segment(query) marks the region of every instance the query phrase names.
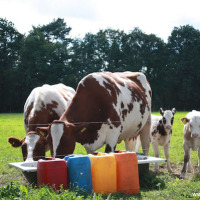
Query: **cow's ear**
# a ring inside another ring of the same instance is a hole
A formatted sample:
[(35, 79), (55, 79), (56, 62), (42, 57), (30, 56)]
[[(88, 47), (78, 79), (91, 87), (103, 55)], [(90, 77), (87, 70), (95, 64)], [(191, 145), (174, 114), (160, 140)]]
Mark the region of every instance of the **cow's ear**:
[(14, 137), (10, 137), (9, 136), (8, 141), (12, 146), (16, 148), (22, 146), (23, 141), (24, 141), (24, 139), (22, 140), (18, 139)]
[(48, 133), (49, 127), (37, 127), (36, 130), (37, 133), (45, 137), (49, 134)]
[(175, 115), (176, 111), (176, 109), (174, 107), (172, 110), (172, 114)]
[(160, 113), (163, 117), (164, 112), (162, 108), (160, 108)]
[(181, 120), (183, 123), (184, 124), (188, 123), (189, 121), (189, 119), (185, 117), (183, 118), (181, 118)]

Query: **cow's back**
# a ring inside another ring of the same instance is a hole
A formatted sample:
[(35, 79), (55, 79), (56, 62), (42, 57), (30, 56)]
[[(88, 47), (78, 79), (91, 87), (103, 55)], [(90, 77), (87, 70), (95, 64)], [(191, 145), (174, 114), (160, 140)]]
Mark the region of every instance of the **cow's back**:
[(53, 86), (46, 84), (42, 86), (34, 89), (33, 89), (26, 101), (25, 105), (24, 106), (24, 121), (26, 132), (30, 131), (34, 131), (37, 126), (42, 126), (46, 125), (54, 120), (59, 118), (67, 108), (68, 107), (75, 92), (73, 89), (62, 84), (52, 85)]

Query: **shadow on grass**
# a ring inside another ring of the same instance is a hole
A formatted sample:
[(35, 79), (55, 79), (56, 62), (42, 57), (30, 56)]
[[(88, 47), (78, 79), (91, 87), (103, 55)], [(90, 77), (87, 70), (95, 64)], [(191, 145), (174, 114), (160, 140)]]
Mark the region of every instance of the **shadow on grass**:
[(145, 173), (140, 176), (140, 188), (143, 190), (158, 190), (162, 189), (166, 187), (166, 182), (168, 178), (165, 177), (167, 176), (163, 173), (155, 173), (150, 171), (147, 173)]

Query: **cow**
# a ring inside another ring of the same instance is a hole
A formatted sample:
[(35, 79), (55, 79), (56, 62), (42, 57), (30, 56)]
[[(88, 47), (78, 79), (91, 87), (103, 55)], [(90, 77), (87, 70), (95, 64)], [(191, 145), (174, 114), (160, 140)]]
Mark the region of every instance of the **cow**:
[(146, 142), (145, 138), (149, 137), (151, 112), (151, 88), (144, 74), (137, 72), (117, 72), (113, 73), (109, 72), (98, 72), (96, 73), (92, 73), (83, 78), (79, 83), (75, 94), (69, 107), (63, 114), (59, 120), (55, 120), (49, 127), (37, 128), (45, 134), (50, 145), (50, 150), (53, 157), (64, 157), (64, 155), (72, 154), (75, 148), (76, 142), (81, 143), (85, 148), (88, 154), (94, 152), (105, 144), (106, 144), (105, 153), (113, 152), (117, 143), (127, 138), (131, 138), (139, 134), (143, 137), (142, 144), (144, 149), (148, 149), (149, 143)]
[[(167, 166), (168, 172), (172, 172), (171, 166), (169, 160), (169, 153), (170, 141), (172, 133), (173, 122), (174, 120), (174, 116), (176, 112), (176, 109), (174, 108), (171, 110), (166, 110), (164, 111), (161, 107), (160, 109), (160, 113), (162, 116), (151, 115), (151, 126), (150, 137), (152, 145), (154, 151), (154, 155), (155, 157), (159, 157), (160, 152), (159, 151), (159, 144), (161, 147), (162, 145), (164, 150), (166, 161), (167, 159)], [(159, 172), (159, 168), (158, 163), (155, 163), (154, 170), (155, 172)]]
[(14, 147), (21, 147), (24, 161), (36, 161), (41, 158), (45, 158), (45, 152), (49, 150), (49, 146), (45, 137), (35, 130), (40, 126), (48, 126), (48, 124), (54, 122), (52, 121), (60, 118), (60, 117), (68, 107), (76, 91), (72, 88), (60, 83), (61, 84), (51, 85), (46, 84), (40, 87), (33, 89), (26, 101), (24, 107), (24, 123), (26, 135), (23, 139), (19, 139), (14, 137), (9, 137), (8, 142)]
[(181, 118), (182, 123), (183, 121), (184, 126), (183, 133), (184, 137), (184, 141), (183, 145), (184, 149), (184, 162), (180, 177), (183, 178), (185, 177), (187, 169), (187, 164), (188, 166), (188, 172), (192, 172), (192, 167), (191, 163), (190, 154), (191, 149), (194, 151), (198, 150), (199, 163), (198, 164), (198, 170), (200, 173), (200, 112), (195, 110), (192, 110), (194, 111), (188, 113), (185, 117)]

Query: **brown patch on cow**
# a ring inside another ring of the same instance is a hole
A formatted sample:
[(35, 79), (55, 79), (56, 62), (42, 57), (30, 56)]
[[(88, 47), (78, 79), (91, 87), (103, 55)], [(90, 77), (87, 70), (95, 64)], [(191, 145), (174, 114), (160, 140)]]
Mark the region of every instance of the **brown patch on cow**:
[(34, 102), (32, 102), (27, 108), (27, 109), (24, 113), (24, 122), (27, 126), (28, 124), (28, 122), (31, 110), (33, 109)]
[(121, 109), (125, 108), (124, 107), (124, 103), (122, 101), (121, 103)]
[(167, 134), (165, 130), (163, 125), (159, 123), (156, 129), (152, 132), (152, 136), (153, 136), (157, 133), (158, 133), (163, 136), (166, 136)]
[(129, 113), (133, 110), (133, 103), (129, 103), (131, 104), (128, 104), (128, 108), (129, 110), (128, 109)]
[(127, 116), (128, 111), (129, 110), (125, 109), (123, 110), (122, 111), (122, 117), (124, 121), (126, 116)]
[(21, 147), (22, 149), (22, 151), (24, 162), (27, 158), (27, 154), (28, 156), (27, 149), (27, 144), (25, 143), (23, 143)]

